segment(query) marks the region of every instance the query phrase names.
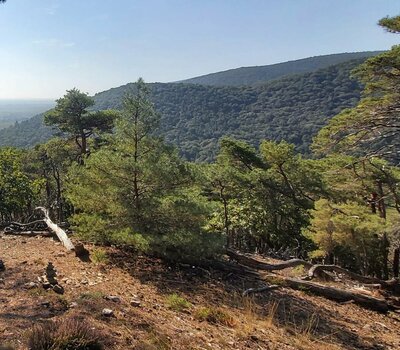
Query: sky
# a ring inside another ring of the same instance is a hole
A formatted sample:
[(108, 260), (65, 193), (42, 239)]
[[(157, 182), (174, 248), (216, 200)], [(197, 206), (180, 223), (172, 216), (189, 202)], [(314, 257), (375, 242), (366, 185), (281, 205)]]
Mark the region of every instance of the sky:
[(376, 24), (379, 18), (400, 14), (400, 0), (8, 0), (0, 6), (0, 23), (2, 30), (0, 41), (0, 99), (54, 99), (63, 95), (67, 89), (75, 87), (91, 94), (134, 81), (141, 76), (148, 82), (170, 82), (205, 74), (245, 66), (264, 65), (324, 54), (388, 49), (393, 45), (400, 43), (400, 36), (387, 33)]

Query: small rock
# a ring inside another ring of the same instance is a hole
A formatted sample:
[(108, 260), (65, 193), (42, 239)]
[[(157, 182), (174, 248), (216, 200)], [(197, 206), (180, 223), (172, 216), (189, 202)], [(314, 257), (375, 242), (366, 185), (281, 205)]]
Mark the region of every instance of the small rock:
[(114, 315), (114, 311), (110, 309), (105, 308), (105, 309), (102, 310), (102, 316), (108, 317), (112, 317)]
[(47, 308), (50, 307), (51, 303), (48, 301), (44, 301), (43, 303), (42, 301), (40, 305)]
[(29, 282), (25, 284), (24, 287), (26, 289), (32, 289), (38, 287), (37, 283), (33, 282)]
[(130, 301), (130, 305), (134, 307), (139, 307), (141, 306), (141, 302), (139, 300), (133, 299)]
[(44, 282), (42, 285), (43, 288), (47, 290), (48, 289), (52, 288), (52, 285), (48, 282)]
[(68, 307), (70, 308), (74, 308), (78, 307), (78, 303), (74, 302), (71, 302)]
[(54, 288), (52, 288), (55, 293), (60, 294), (64, 294), (64, 288), (58, 284), (57, 284), (52, 287)]
[(111, 301), (115, 302), (117, 303), (121, 301), (120, 297), (118, 296), (111, 295), (109, 296), (105, 296), (105, 299)]

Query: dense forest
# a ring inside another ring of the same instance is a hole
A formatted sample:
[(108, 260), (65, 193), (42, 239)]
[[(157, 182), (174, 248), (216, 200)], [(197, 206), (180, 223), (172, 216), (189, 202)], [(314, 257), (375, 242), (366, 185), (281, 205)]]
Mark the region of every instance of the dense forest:
[[(164, 137), (166, 141), (177, 146), (181, 154), (188, 160), (209, 161), (214, 160), (218, 150), (218, 140), (223, 136), (230, 136), (247, 142), (256, 147), (265, 139), (277, 141), (284, 140), (295, 145), (296, 150), (304, 154), (309, 154), (309, 147), (313, 138), (329, 119), (346, 108), (353, 107), (360, 100), (361, 84), (350, 76), (350, 72), (364, 60), (360, 59), (335, 65), (310, 73), (291, 76), (260, 85), (239, 87), (217, 87), (189, 84), (149, 84), (150, 92), (149, 97), (154, 104), (161, 117), (158, 133)], [(37, 116), (29, 120), (21, 122), (12, 127), (0, 131), (0, 146), (28, 147), (48, 140), (54, 133), (51, 128), (43, 125), (41, 116)], [(133, 83), (94, 95), (95, 109), (121, 109), (124, 94), (135, 87)]]
[(291, 61), (270, 65), (263, 66), (243, 67), (215, 73), (209, 74), (180, 81), (182, 83), (187, 83), (217, 86), (238, 86), (260, 84), (294, 74), (301, 74), (313, 72), (334, 65), (357, 59), (364, 59), (382, 53), (379, 51), (373, 51), (369, 52), (363, 52), (335, 54), (313, 57)]

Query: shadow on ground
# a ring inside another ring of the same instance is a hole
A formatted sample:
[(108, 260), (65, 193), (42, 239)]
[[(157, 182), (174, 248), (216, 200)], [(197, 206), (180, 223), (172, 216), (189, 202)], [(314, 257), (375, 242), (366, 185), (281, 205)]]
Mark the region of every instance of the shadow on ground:
[[(371, 343), (371, 339), (364, 339), (351, 329), (354, 325), (350, 319), (345, 319), (340, 315), (335, 314), (329, 307), (330, 300), (325, 302), (329, 306), (324, 306), (307, 298), (298, 297), (288, 290), (279, 290), (263, 294), (259, 294), (249, 299), (242, 297), (242, 291), (259, 286), (260, 282), (253, 277), (186, 265), (173, 266), (165, 264), (161, 260), (149, 259), (132, 255), (128, 252), (117, 251), (111, 254), (110, 259), (111, 263), (128, 272), (134, 278), (138, 279), (142, 283), (156, 287), (161, 294), (168, 295), (174, 293), (182, 295), (196, 305), (202, 303), (207, 300), (209, 304), (225, 306), (234, 309), (245, 309), (251, 305), (252, 312), (260, 319), (271, 317), (272, 312), (275, 325), (286, 329), (291, 334), (309, 334), (318, 339), (323, 339), (327, 342), (338, 345), (345, 349), (353, 349), (374, 350), (385, 349), (384, 345)], [(342, 321), (347, 322), (348, 327), (339, 323), (338, 317), (342, 317)]]

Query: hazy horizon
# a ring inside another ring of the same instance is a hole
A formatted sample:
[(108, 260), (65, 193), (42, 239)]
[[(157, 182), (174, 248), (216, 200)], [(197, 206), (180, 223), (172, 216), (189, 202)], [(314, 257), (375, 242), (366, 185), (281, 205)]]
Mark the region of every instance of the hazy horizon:
[(380, 2), (369, 0), (322, 2), (318, 0), (284, 1), (239, 0), (234, 3), (226, 0), (214, 1), (151, 0), (146, 2), (123, 0), (116, 2), (45, 0), (38, 2), (20, 0), (7, 2), (0, 6), (0, 20), (7, 31), (0, 47), (0, 100), (54, 100), (64, 94), (66, 90), (76, 87), (92, 95), (98, 92), (134, 81), (141, 76), (148, 82), (173, 82), (207, 74), (242, 67), (268, 65), (315, 56), (348, 52), (386, 50), (398, 42), (398, 36), (385, 33), (376, 23), (381, 17), (398, 14), (398, 2), (394, 0)]

